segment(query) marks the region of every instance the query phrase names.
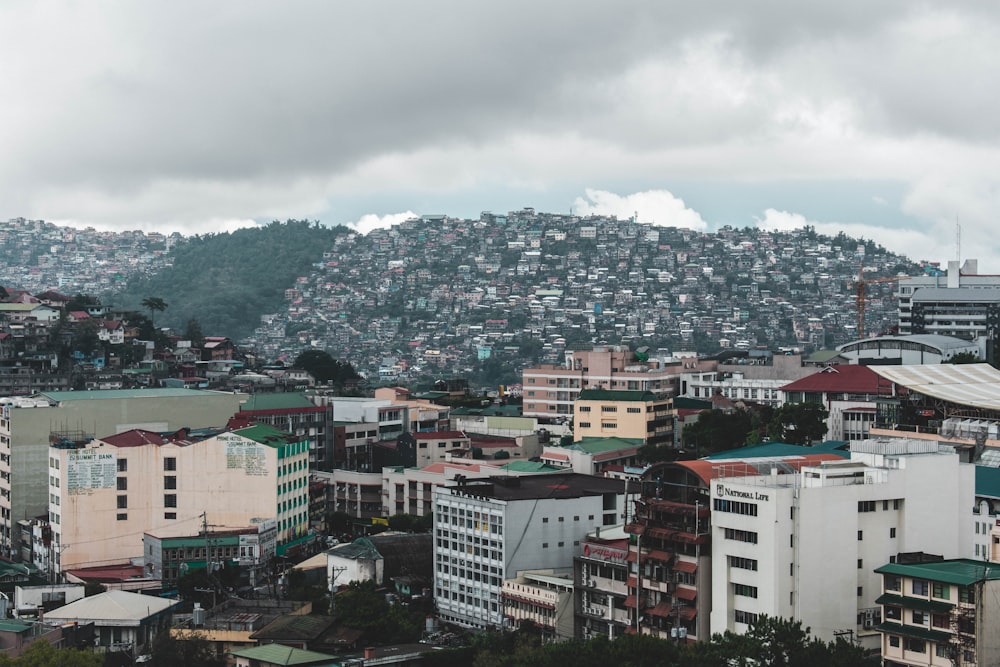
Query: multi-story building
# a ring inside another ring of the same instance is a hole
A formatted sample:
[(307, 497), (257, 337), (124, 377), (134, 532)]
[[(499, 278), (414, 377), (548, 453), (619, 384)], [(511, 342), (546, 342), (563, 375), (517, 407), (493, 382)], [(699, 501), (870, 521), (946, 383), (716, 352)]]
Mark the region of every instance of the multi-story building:
[[(978, 260), (970, 259), (960, 265), (959, 261), (949, 261), (947, 271), (942, 275), (929, 275), (912, 277), (899, 282), (897, 291), (899, 331), (901, 335), (924, 333), (944, 333), (971, 340), (977, 334), (985, 333), (984, 311), (979, 307), (961, 308), (966, 298), (971, 298), (981, 304), (985, 304), (976, 293), (1000, 290), (1000, 275), (984, 275), (978, 273)], [(928, 330), (928, 324), (932, 325), (947, 309), (952, 313), (948, 316), (950, 329), (956, 333)], [(949, 303), (949, 307), (939, 310), (935, 304)]]
[(249, 396), (241, 407), (237, 417), (271, 425), (280, 430), (300, 437), (309, 442), (309, 458), (310, 470), (327, 470), (333, 468), (333, 411), (331, 405), (316, 405), (303, 394), (294, 392), (260, 393)]
[(743, 632), (760, 614), (800, 620), (819, 638), (831, 642), (840, 631), (855, 631), (866, 648), (875, 648), (879, 640), (872, 624), (877, 623), (880, 583), (872, 565), (885, 563), (901, 552), (937, 552), (951, 558), (968, 556), (972, 545), (970, 524), (955, 518), (965, 516), (973, 502), (975, 466), (962, 462), (953, 449), (926, 440), (860, 440), (852, 443), (851, 459), (804, 466), (797, 472), (775, 464), (764, 474), (746, 475), (740, 467), (720, 474), (711, 485), (712, 521), (712, 632)]
[(585, 538), (579, 555), (574, 560), (574, 576), (576, 603), (576, 638), (589, 639), (602, 636), (612, 640), (626, 633), (630, 625), (630, 610), (625, 604), (628, 598), (627, 582), (628, 578), (629, 535), (619, 526), (599, 528)]
[(177, 389), (141, 389), (137, 390), (77, 391), (43, 393), (32, 397), (0, 399), (0, 554), (17, 559), (20, 553), (20, 536), (14, 525), (17, 520), (45, 515), (48, 510), (48, 449), (52, 442), (86, 442), (97, 434), (117, 433), (128, 429), (141, 428), (157, 432), (176, 431), (183, 428), (196, 429), (223, 426), (246, 399), (245, 394)]
[(554, 468), (569, 469), (580, 474), (597, 475), (605, 475), (612, 469), (636, 465), (640, 461), (639, 450), (643, 443), (642, 439), (632, 439), (613, 437), (588, 437), (566, 446), (548, 446), (543, 449), (538, 461)]
[(574, 440), (578, 442), (585, 438), (605, 438), (610, 437), (640, 439), (644, 445), (672, 445), (674, 441), (674, 413), (671, 397), (641, 391), (585, 389), (579, 393), (574, 406), (575, 419), (574, 428)]
[(600, 346), (590, 350), (567, 351), (563, 365), (545, 364), (523, 370), (523, 415), (554, 420), (572, 418), (574, 404), (583, 389), (597, 389), (638, 391), (671, 396), (675, 394), (680, 376), (685, 373), (714, 370), (718, 363), (713, 360), (701, 360), (694, 357), (659, 359), (643, 359), (626, 346)]
[(530, 621), (540, 633), (543, 642), (567, 641), (574, 638), (574, 581), (568, 573), (552, 571), (530, 571), (520, 573), (514, 578), (505, 580), (502, 585), (501, 598), (504, 620), (508, 628), (516, 628), (526, 621)]
[(277, 525), (276, 541), (279, 554), (308, 535), (308, 442), (263, 424), (237, 427), (200, 441), (185, 440), (186, 432), (170, 439), (142, 429), (127, 431), (79, 446), (75, 443), (55, 445), (49, 451), (49, 521), (52, 527), (53, 571), (68, 569), (118, 563), (140, 555), (136, 536), (146, 533), (186, 534), (198, 523), (234, 528), (249, 526), (254, 519), (275, 518)]
[(997, 619), (1000, 615), (1000, 563), (969, 559), (918, 559), (913, 563), (898, 561), (885, 564), (874, 570), (881, 578), (879, 603), (881, 622), (875, 626), (880, 634), (882, 662), (886, 667), (1000, 665), (1000, 635), (996, 631)]
[(623, 481), (575, 474), (554, 474), (522, 477), (494, 477), (488, 480), (458, 480), (455, 486), (438, 488), (435, 495), (434, 529), (435, 533), (435, 599), (440, 617), (447, 622), (471, 628), (501, 628), (504, 624), (501, 595), (503, 581), (522, 571), (565, 568), (569, 571), (586, 535), (598, 527), (616, 525), (624, 509), (625, 490)]
[(877, 415), (878, 402), (898, 397), (891, 383), (867, 366), (852, 365), (829, 365), (819, 371), (782, 387), (786, 403), (818, 403), (828, 411), (826, 440), (859, 440), (867, 438)]

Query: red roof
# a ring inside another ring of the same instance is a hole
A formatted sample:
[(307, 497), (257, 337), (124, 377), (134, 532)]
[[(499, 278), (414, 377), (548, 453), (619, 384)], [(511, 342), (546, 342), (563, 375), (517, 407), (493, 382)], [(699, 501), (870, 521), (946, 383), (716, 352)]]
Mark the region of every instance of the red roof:
[(67, 573), (72, 575), (81, 580), (96, 582), (123, 582), (138, 579), (144, 577), (145, 573), (143, 567), (138, 565), (125, 564), (108, 566), (68, 570)]
[(140, 429), (135, 429), (109, 436), (101, 439), (105, 442), (116, 447), (135, 447), (153, 444), (154, 445), (162, 445), (169, 441), (159, 434), (154, 432)]
[(892, 394), (892, 383), (884, 379), (866, 366), (856, 365), (836, 365), (827, 367), (813, 374), (800, 379), (781, 387), (783, 392), (798, 391), (805, 392), (888, 394)]
[(461, 431), (443, 431), (439, 432), (417, 432), (413, 434), (416, 440), (433, 440), (446, 439), (465, 438), (467, 437), (465, 433)]

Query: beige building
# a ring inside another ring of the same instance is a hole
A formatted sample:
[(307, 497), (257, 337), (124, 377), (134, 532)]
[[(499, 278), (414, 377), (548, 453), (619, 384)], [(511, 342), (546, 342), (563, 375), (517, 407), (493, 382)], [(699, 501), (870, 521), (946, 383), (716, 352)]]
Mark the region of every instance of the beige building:
[(308, 533), (308, 441), (261, 424), (231, 430), (203, 440), (169, 439), (148, 431), (133, 430), (91, 442), (83, 447), (52, 446), (49, 451), (49, 488), (54, 571), (116, 563), (141, 555), (143, 533), (190, 535), (205, 523), (214, 527), (243, 527), (260, 518), (276, 518), (278, 550)]
[(139, 389), (126, 390), (50, 392), (33, 396), (0, 399), (0, 555), (15, 559), (19, 557), (20, 532), (16, 528), (17, 521), (46, 514), (48, 506), (48, 450), (52, 440), (85, 441), (99, 434), (118, 433), (136, 427), (165, 433), (187, 427), (194, 429), (224, 425), (247, 397), (243, 394), (179, 389)]
[(568, 351), (563, 365), (546, 364), (523, 370), (523, 416), (556, 419), (569, 419), (573, 414), (573, 406), (583, 389), (599, 389), (649, 392), (671, 396), (676, 393), (680, 376), (686, 373), (716, 370), (718, 363), (713, 360), (701, 360), (693, 356), (662, 359), (647, 359), (624, 346), (599, 346), (591, 350)]
[(642, 440), (643, 444), (662, 445), (672, 445), (674, 413), (672, 399), (664, 395), (641, 391), (589, 389), (581, 391), (575, 403), (574, 441), (578, 442), (585, 438), (606, 438), (611, 437)]

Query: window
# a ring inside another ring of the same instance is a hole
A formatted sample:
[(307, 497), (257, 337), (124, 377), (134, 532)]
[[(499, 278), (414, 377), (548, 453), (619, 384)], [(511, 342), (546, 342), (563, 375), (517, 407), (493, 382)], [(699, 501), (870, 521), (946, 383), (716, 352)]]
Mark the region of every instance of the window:
[(923, 596), (927, 596), (929, 591), (929, 585), (927, 580), (917, 579), (912, 579), (912, 594), (917, 595)]
[(164, 519), (171, 520), (177, 519), (176, 518), (176, 513), (174, 512), (165, 512), (164, 515)]
[(904, 643), (904, 650), (919, 653), (926, 653), (926, 641), (910, 638), (905, 638)]
[(591, 407), (589, 406), (581, 406), (577, 408), (578, 413), (579, 412), (587, 412), (587, 413), (591, 412)]
[(119, 521), (123, 521), (127, 520), (127, 513), (118, 513), (116, 516), (116, 520)]
[(948, 614), (931, 614), (931, 623), (932, 627), (939, 628), (944, 628), (946, 629), (950, 627), (950, 620)]
[(729, 566), (733, 568), (744, 569), (755, 571), (758, 569), (758, 560), (730, 555), (728, 558)]
[(857, 558), (857, 569), (863, 569), (863, 559), (859, 558), (858, 560)]
[(176, 494), (164, 494), (164, 507), (175, 508), (177, 507), (177, 498)]
[(749, 624), (756, 623), (759, 614), (738, 610), (734, 610), (734, 621), (738, 623)]
[(863, 532), (864, 531), (861, 530), (857, 531), (857, 537), (858, 541), (862, 541), (863, 539)]
[(118, 472), (123, 473), (127, 472), (127, 463), (128, 463), (127, 459), (119, 458), (117, 461), (117, 468)]
[(758, 591), (757, 587), (748, 585), (733, 583), (734, 591), (734, 595), (754, 598), (758, 598)]
[(901, 577), (894, 575), (884, 575), (884, 587), (886, 591), (901, 591)]
[(891, 527), (889, 531), (889, 535), (891, 539), (896, 537), (896, 529), (895, 527)]
[(615, 406), (602, 406), (601, 409), (602, 413), (616, 413), (617, 411), (617, 407)]
[(888, 605), (884, 607), (884, 615), (887, 620), (893, 620), (900, 621), (902, 618), (902, 608), (898, 606)]
[(724, 528), (724, 539), (756, 544), (758, 543), (758, 533), (756, 532), (730, 528)]
[(176, 471), (176, 457), (165, 457), (163, 460), (163, 469), (166, 471)]
[(589, 428), (592, 426), (591, 422), (580, 422), (579, 425), (580, 428)]
[(963, 603), (974, 604), (975, 602), (975, 592), (974, 588), (964, 586), (959, 588), (959, 601)]
[(858, 597), (862, 597), (863, 595), (863, 587), (859, 586), (858, 585), (856, 592), (856, 596)]
[(627, 409), (627, 413), (637, 414), (642, 412), (641, 408), (635, 407), (628, 407)]
[(858, 501), (858, 512), (876, 512), (876, 501)]
[(127, 491), (127, 478), (123, 477), (119, 477), (116, 479), (117, 491)]
[(164, 489), (176, 489), (177, 487), (176, 476), (164, 476)]
[(889, 635), (889, 644), (891, 647), (898, 648), (900, 645), (900, 637), (896, 635)]
[(950, 586), (940, 582), (934, 582), (932, 585), (932, 597), (940, 599), (949, 599), (950, 593)]
[(117, 509), (126, 509), (128, 505), (127, 504), (127, 495), (119, 495), (117, 498)]
[(718, 511), (753, 516), (758, 516), (758, 507), (756, 503), (750, 503), (738, 501), (733, 501), (717, 498), (713, 500), (713, 510)]
[(605, 429), (615, 429), (617, 428), (617, 424), (613, 422), (602, 422), (602, 428)]
[(925, 612), (917, 610), (913, 610), (911, 613), (911, 622), (916, 625), (927, 625), (927, 616)]

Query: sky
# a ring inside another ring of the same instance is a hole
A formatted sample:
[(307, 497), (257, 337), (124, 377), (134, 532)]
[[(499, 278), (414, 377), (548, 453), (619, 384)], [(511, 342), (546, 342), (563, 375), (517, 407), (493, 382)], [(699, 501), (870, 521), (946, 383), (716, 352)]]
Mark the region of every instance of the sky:
[(821, 233), (858, 235), (919, 261), (978, 257), (983, 273), (1000, 273), (1000, 29), (1000, 4), (979, 2), (853, 1), (826, 3), (776, 2), (569, 1), (478, 3), (452, 1), (120, 2), (0, 2), (0, 219), (24, 217), (102, 229), (211, 233), (296, 217), (368, 230), (424, 213), (477, 218), (481, 211), (503, 212), (530, 206), (539, 211), (612, 214), (658, 225), (713, 231), (724, 225), (787, 229), (811, 224)]

